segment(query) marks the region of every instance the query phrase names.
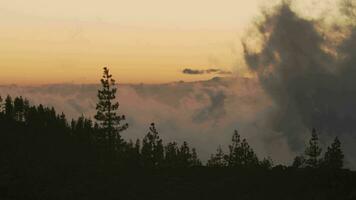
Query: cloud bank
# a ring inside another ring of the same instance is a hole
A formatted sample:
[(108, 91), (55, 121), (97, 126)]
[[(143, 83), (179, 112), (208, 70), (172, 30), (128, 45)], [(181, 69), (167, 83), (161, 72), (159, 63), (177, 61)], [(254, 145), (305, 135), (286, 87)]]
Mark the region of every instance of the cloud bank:
[[(180, 142), (187, 141), (198, 150), (203, 160), (207, 160), (211, 153), (215, 152), (216, 147), (221, 144), (227, 149), (234, 129), (238, 129), (242, 136), (246, 137), (260, 156), (273, 155), (275, 160), (283, 162), (288, 162), (292, 155), (284, 138), (277, 134), (272, 134), (264, 130), (266, 116), (271, 108), (271, 102), (259, 86), (258, 80), (243, 78), (214, 78), (208, 81), (190, 82), (182, 82), (154, 85), (143, 84), (131, 85), (119, 85), (118, 94), (118, 99), (120, 103), (120, 114), (125, 114), (130, 125), (129, 129), (123, 133), (123, 137), (130, 139), (142, 138), (147, 133), (149, 124), (155, 122), (162, 138), (166, 141), (175, 140)], [(0, 92), (2, 96), (9, 94), (13, 96), (21, 95), (28, 98), (32, 104), (42, 104), (55, 107), (58, 112), (64, 112), (70, 118), (75, 118), (83, 114), (87, 116), (94, 116), (97, 98), (96, 93), (100, 85), (83, 85), (59, 84), (33, 87), (9, 86), (0, 86)]]

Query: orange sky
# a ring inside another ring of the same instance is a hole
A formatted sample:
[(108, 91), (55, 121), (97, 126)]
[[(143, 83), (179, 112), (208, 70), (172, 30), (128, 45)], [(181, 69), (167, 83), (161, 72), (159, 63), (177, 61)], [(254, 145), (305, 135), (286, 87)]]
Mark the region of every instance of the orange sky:
[(260, 0), (193, 0), (153, 0), (149, 1), (129, 0), (105, 0), (101, 1), (73, 0), (50, 1), (46, 0), (9, 0), (0, 2), (0, 84), (13, 84), (80, 83), (90, 83), (97, 82), (100, 77), (102, 67), (109, 66), (119, 82), (132, 83), (157, 83), (184, 80), (189, 81), (210, 78), (215, 75), (185, 75), (180, 72), (185, 68), (217, 68), (245, 73), (246, 71), (241, 64), (241, 52), (240, 39), (249, 23), (258, 13), (260, 3), (266, 1)]

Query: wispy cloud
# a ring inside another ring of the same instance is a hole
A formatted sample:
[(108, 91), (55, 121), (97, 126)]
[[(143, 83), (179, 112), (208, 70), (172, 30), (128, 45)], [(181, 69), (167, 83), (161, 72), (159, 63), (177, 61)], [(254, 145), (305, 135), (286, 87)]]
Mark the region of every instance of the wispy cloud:
[(233, 73), (230, 71), (223, 70), (215, 68), (213, 68), (202, 70), (193, 69), (189, 68), (185, 68), (182, 72), (184, 74), (194, 75), (207, 74), (213, 74), (228, 75)]

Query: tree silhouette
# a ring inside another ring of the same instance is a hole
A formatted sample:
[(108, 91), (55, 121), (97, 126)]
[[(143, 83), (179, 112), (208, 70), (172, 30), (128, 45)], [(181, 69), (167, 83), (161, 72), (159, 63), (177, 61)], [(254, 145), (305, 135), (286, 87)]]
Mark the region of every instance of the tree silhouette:
[(198, 157), (198, 155), (195, 148), (192, 148), (191, 157), (191, 164), (189, 164), (193, 167), (202, 166), (202, 163)]
[(293, 164), (292, 162), (292, 167), (295, 168), (300, 168), (304, 167), (305, 163), (305, 159), (304, 156), (296, 156), (294, 159)]
[(0, 114), (2, 114), (3, 110), (3, 100), (1, 96), (0, 97)]
[(249, 145), (246, 139), (241, 139), (239, 134), (237, 130), (235, 130), (232, 139), (232, 143), (229, 147), (229, 154), (227, 158), (229, 167), (253, 166), (258, 166), (259, 162), (257, 157), (253, 150)]
[[(353, 199), (356, 182), (356, 173), (349, 170), (335, 170), (332, 174), (327, 170), (320, 170), (316, 173), (310, 173), (306, 170), (290, 170), (286, 167), (281, 165), (272, 168), (271, 158), (258, 161), (257, 157), (245, 139), (241, 139), (237, 131), (234, 132), (229, 154), (225, 156), (220, 145), (217, 151), (208, 162), (208, 167), (242, 167), (237, 170), (196, 167), (201, 165), (196, 150), (192, 148), (185, 142), (179, 146), (174, 140), (164, 147), (154, 123), (150, 125), (149, 133), (145, 136), (142, 149), (140, 140), (122, 142), (122, 154), (116, 157), (105, 157), (97, 147), (97, 135), (103, 132), (100, 126), (82, 115), (69, 123), (63, 113), (58, 115), (54, 109), (43, 105), (29, 106), (22, 97), (9, 98), (5, 102), (7, 109), (0, 110), (0, 199), (40, 199), (44, 196), (49, 199), (55, 199), (58, 195), (57, 189), (64, 194), (63, 198), (76, 199), (99, 199), (108, 197), (122, 199), (150, 198), (163, 199), (182, 193), (181, 197), (192, 199), (208, 198), (213, 199), (224, 197), (234, 199), (245, 197), (249, 199), (273, 199), (274, 195), (278, 193), (291, 199), (305, 199), (312, 195), (325, 199), (330, 196), (334, 199)], [(343, 162), (343, 156), (340, 141), (336, 138), (325, 154), (323, 166), (335, 169), (341, 169)], [(304, 166), (302, 156), (299, 162), (297, 158), (294, 166)], [(204, 196), (196, 195), (197, 191), (204, 191)], [(255, 165), (266, 170), (255, 169)], [(102, 196), (107, 192), (111, 196)], [(145, 169), (161, 169), (151, 171)]]
[(133, 167), (141, 167), (141, 143), (139, 139), (137, 139), (135, 143), (131, 140), (127, 143), (126, 142), (124, 156), (124, 161), (128, 166)]
[(108, 68), (104, 67), (103, 78), (102, 76), (101, 83), (102, 87), (98, 92), (98, 97), (99, 101), (96, 107), (97, 112), (95, 118), (99, 123), (100, 128), (102, 132), (101, 134), (100, 140), (104, 142), (107, 148), (112, 151), (117, 150), (122, 146), (123, 141), (121, 137), (120, 133), (128, 128), (128, 123), (122, 124), (122, 121), (126, 119), (124, 115), (120, 116), (118, 113), (119, 104), (116, 100), (115, 102), (117, 89), (115, 81), (112, 77)]
[(198, 157), (195, 149), (193, 148), (191, 149), (186, 141), (185, 140), (178, 150), (177, 155), (177, 159), (176, 164), (177, 162), (177, 167), (184, 168), (194, 167), (197, 166), (201, 166), (202, 164)]
[(261, 168), (267, 169), (271, 169), (273, 166), (273, 160), (269, 157), (265, 158), (259, 163), (259, 164)]
[(322, 150), (320, 146), (319, 145), (318, 137), (316, 129), (314, 128), (312, 131), (312, 136), (309, 142), (309, 146), (307, 147), (305, 151), (306, 159), (306, 164), (308, 167), (315, 168), (319, 166), (320, 162), (319, 158), (321, 154)]
[(212, 154), (210, 158), (207, 163), (207, 166), (210, 167), (226, 167), (227, 165), (227, 159), (221, 147), (222, 146), (219, 146), (216, 151), (215, 155)]
[(30, 107), (29, 106), (29, 104), (28, 100), (24, 100), (21, 96), (15, 98), (13, 103), (14, 105), (14, 111), (13, 109), (15, 120), (20, 121), (24, 121), (25, 114), (26, 108)]
[(191, 162), (191, 154), (189, 146), (187, 142), (185, 140), (179, 149), (178, 154), (178, 165), (181, 167), (189, 167), (191, 163), (190, 160)]
[(178, 146), (176, 142), (169, 142), (165, 147), (165, 155), (164, 166), (170, 168), (174, 168), (178, 166), (178, 153), (179, 151)]
[[(26, 98), (7, 96), (5, 100), (0, 96), (0, 199), (161, 199), (277, 199), (281, 197), (289, 199), (355, 199), (356, 173), (351, 170), (338, 170), (343, 168), (344, 156), (341, 147), (341, 143), (337, 137), (328, 148), (322, 161), (319, 159), (321, 152), (319, 145), (317, 131), (313, 129), (311, 138), (303, 156), (297, 156), (292, 164), (294, 168), (312, 167), (311, 174), (309, 169), (293, 170), (280, 164), (274, 167), (271, 158), (266, 158), (260, 161), (246, 139), (241, 138), (237, 130), (234, 131), (228, 154), (225, 154), (220, 145), (207, 163), (208, 168), (202, 165), (195, 148), (191, 148), (185, 140), (180, 146), (174, 140), (164, 146), (154, 123), (150, 124), (149, 130), (141, 142), (139, 139), (126, 142), (119, 134), (129, 126), (123, 123), (126, 117), (117, 115), (119, 104), (115, 101), (116, 85), (108, 69), (104, 68), (102, 87), (98, 92), (99, 101), (97, 107), (96, 122), (83, 115), (68, 122), (64, 113), (57, 114), (54, 108), (41, 105), (30, 105)], [(319, 166), (334, 170), (322, 170)], [(97, 148), (98, 144), (102, 145), (105, 148)]]
[(5, 110), (5, 114), (8, 119), (12, 119), (14, 114), (13, 109), (14, 109), (13, 102), (11, 96), (7, 96), (5, 100), (5, 106), (4, 104)]
[(343, 167), (343, 163), (344, 155), (341, 149), (341, 143), (338, 138), (339, 137), (336, 137), (331, 145), (331, 146), (328, 147), (326, 152), (324, 156), (323, 163), (324, 166), (331, 169), (340, 169)]
[(156, 128), (154, 123), (151, 123), (150, 128), (149, 126), (149, 131), (145, 137), (144, 136), (142, 147), (142, 157), (144, 165), (147, 167), (153, 168), (161, 166), (164, 158), (164, 148), (162, 142), (162, 141), (159, 137), (158, 132)]

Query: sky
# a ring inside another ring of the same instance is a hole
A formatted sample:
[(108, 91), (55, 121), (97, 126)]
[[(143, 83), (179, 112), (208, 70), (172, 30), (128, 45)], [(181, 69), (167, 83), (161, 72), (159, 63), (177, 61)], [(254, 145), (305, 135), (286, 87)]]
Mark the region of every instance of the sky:
[(195, 76), (182, 74), (181, 71), (185, 68), (201, 69), (214, 68), (245, 73), (238, 61), (241, 51), (240, 38), (249, 23), (258, 12), (261, 0), (224, 0), (216, 1), (197, 0), (193, 1), (189, 0), (170, 1), (162, 0), (141, 1), (135, 0), (107, 0), (103, 1), (71, 0), (54, 1), (42, 0), (1, 0), (0, 5), (0, 22), (1, 26), (0, 37), (0, 84), (90, 83), (97, 82), (102, 67), (109, 66), (119, 81), (126, 83), (159, 83), (183, 80), (188, 81), (208, 79), (215, 75), (203, 75)]
[[(221, 0), (217, 1), (189, 0), (113, 1), (64, 0), (60, 1), (36, 0), (29, 1), (11, 0), (0, 0), (0, 95), (21, 95), (29, 99), (31, 103), (51, 106), (73, 118), (83, 114), (90, 117), (95, 111), (97, 85), (79, 83), (98, 83), (104, 66), (109, 66), (117, 82), (134, 84), (121, 84), (118, 93), (121, 109), (132, 126), (127, 132), (127, 138), (141, 137), (147, 130), (147, 125), (153, 121), (158, 124), (163, 138), (191, 142), (205, 160), (220, 143), (226, 150), (230, 141), (232, 131), (237, 128), (261, 157), (269, 155), (278, 163), (289, 163), (294, 156), (302, 153), (312, 128), (318, 128), (324, 149), (336, 135), (342, 140), (347, 159), (346, 164), (356, 169), (355, 150), (356, 133), (353, 126), (356, 119), (355, 59), (356, 45), (356, 8), (341, 4), (342, 0), (285, 0), (281, 5), (279, 0)], [(233, 76), (219, 78), (214, 76)]]

